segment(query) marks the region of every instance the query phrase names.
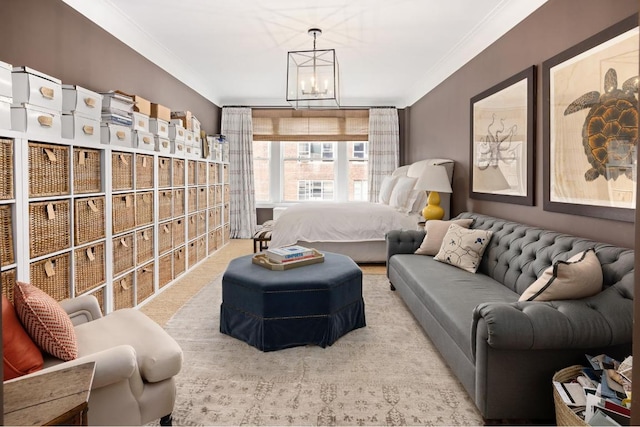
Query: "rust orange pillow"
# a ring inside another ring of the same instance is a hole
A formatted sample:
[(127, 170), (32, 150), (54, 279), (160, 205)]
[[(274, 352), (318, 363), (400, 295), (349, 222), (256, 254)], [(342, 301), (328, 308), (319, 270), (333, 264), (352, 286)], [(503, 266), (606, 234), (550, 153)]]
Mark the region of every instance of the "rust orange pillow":
[(43, 357), (40, 350), (25, 331), (16, 314), (14, 307), (6, 296), (2, 294), (2, 319), (3, 353), (4, 381), (22, 376), (42, 369), (43, 365)]
[(16, 282), (14, 289), (14, 303), (17, 315), (28, 334), (41, 349), (54, 356), (65, 361), (76, 359), (78, 354), (76, 333), (69, 315), (65, 312), (55, 299), (37, 287), (26, 283)]

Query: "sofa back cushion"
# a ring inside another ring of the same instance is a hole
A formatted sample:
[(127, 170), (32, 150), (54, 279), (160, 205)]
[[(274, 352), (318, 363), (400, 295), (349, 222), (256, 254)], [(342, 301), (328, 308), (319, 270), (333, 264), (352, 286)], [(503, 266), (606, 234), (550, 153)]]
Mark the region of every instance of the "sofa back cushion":
[(484, 253), (477, 272), (488, 275), (520, 295), (550, 266), (557, 261), (566, 261), (574, 255), (593, 247), (602, 267), (603, 279), (603, 290), (615, 284), (626, 298), (633, 299), (633, 278), (634, 254), (633, 250), (553, 231), (476, 213), (464, 212), (455, 218), (474, 218), (471, 228), (489, 230), (493, 231), (492, 237)]

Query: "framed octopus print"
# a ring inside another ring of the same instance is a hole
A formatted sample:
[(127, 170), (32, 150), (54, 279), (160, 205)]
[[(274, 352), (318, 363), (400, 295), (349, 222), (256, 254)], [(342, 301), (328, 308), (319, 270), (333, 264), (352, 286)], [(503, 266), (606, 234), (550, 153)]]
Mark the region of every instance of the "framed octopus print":
[(624, 221), (634, 222), (636, 199), (638, 127), (638, 87), (639, 59), (638, 16), (634, 15), (544, 62), (543, 70), (544, 115), (543, 119), (544, 167), (544, 210)]
[(534, 162), (536, 79), (536, 67), (531, 66), (502, 82), (471, 98), (471, 149), (470, 198), (527, 205), (533, 205), (534, 197)]

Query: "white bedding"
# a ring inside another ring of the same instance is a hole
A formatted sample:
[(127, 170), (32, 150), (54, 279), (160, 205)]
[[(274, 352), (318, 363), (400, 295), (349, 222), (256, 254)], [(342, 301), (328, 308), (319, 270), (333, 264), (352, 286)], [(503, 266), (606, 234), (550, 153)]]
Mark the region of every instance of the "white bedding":
[(386, 232), (395, 229), (415, 229), (421, 217), (417, 214), (408, 214), (400, 212), (385, 204), (366, 202), (349, 202), (343, 203), (321, 202), (296, 204), (284, 210), (275, 222), (272, 234), (271, 247), (277, 247), (294, 244), (301, 242), (365, 242), (384, 241)]

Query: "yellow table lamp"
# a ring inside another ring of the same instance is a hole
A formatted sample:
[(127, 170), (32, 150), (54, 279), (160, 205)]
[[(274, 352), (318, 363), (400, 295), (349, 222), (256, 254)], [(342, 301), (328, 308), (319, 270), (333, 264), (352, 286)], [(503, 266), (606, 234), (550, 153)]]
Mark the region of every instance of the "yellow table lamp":
[(427, 204), (421, 213), (426, 220), (439, 220), (443, 218), (445, 213), (443, 208), (440, 205), (440, 197), (439, 192), (451, 193), (452, 190), (448, 174), (444, 166), (436, 165), (430, 165), (425, 167), (424, 171), (415, 184), (414, 189), (428, 192)]

